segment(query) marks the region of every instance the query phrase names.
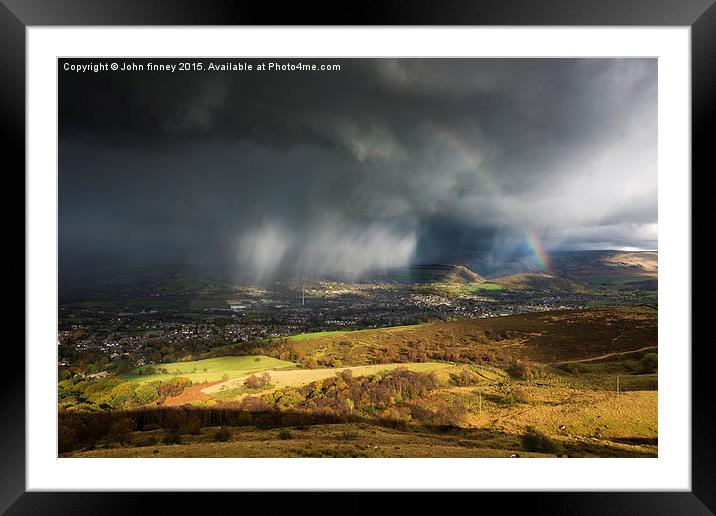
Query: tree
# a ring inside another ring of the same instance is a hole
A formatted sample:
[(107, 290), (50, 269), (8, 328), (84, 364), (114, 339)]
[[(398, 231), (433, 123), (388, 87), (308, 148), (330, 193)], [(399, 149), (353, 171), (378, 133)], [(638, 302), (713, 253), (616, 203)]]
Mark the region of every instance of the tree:
[(450, 377), (452, 382), (457, 386), (469, 386), (474, 384), (478, 382), (478, 378), (477, 374), (467, 370), (463, 369), (459, 374), (451, 374)]
[(120, 358), (113, 363), (113, 367), (117, 373), (121, 374), (128, 373), (131, 369), (132, 363), (126, 358)]
[(524, 362), (520, 362), (508, 370), (512, 376), (519, 379), (526, 380), (532, 380), (534, 377), (533, 369), (530, 365)]
[(188, 419), (187, 424), (187, 433), (194, 435), (199, 435), (201, 432), (201, 421), (197, 414), (191, 414)]
[(76, 431), (75, 427), (69, 422), (61, 422), (58, 427), (58, 444), (59, 452), (62, 453), (73, 450), (77, 446)]
[(110, 440), (118, 442), (122, 444), (127, 443), (131, 441), (131, 434), (134, 424), (132, 419), (128, 418), (121, 418), (110, 426), (108, 434)]
[(170, 431), (170, 432), (166, 434), (162, 441), (165, 444), (181, 444), (182, 440), (181, 441), (181, 436), (178, 432)]
[(159, 398), (159, 394), (157, 389), (155, 385), (150, 383), (141, 385), (136, 389), (135, 394), (138, 402), (143, 405), (150, 403), (154, 401)]
[(228, 428), (224, 427), (220, 427), (214, 434), (214, 438), (216, 441), (225, 442), (230, 440), (232, 435), (230, 430)]
[(124, 382), (113, 388), (110, 393), (111, 399), (111, 405), (116, 408), (119, 408), (123, 406), (130, 406), (135, 400), (135, 392), (133, 386), (128, 382)]
[(549, 436), (531, 427), (530, 426), (522, 437), (522, 445), (525, 450), (533, 452), (546, 453), (550, 454), (554, 453), (556, 454), (564, 452), (564, 446), (560, 443), (551, 439)]
[(245, 386), (250, 389), (261, 389), (267, 386), (270, 382), (271, 377), (268, 373), (264, 373), (259, 376), (253, 374), (247, 378), (244, 382)]

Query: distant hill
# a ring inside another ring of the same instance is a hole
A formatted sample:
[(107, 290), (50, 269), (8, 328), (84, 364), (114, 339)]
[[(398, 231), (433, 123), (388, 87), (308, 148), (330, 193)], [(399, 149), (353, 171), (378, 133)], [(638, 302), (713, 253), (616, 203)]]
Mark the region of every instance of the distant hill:
[(120, 306), (137, 305), (143, 308), (159, 306), (181, 306), (186, 305), (190, 296), (218, 295), (227, 289), (225, 282), (214, 278), (193, 266), (176, 264), (123, 269), (114, 269), (88, 273), (83, 276), (61, 279), (59, 287), (59, 304), (87, 303), (91, 306)]
[(658, 290), (658, 253), (654, 251), (573, 251), (571, 252), (558, 252), (550, 254), (552, 270), (559, 274), (593, 286), (616, 288), (647, 290)]
[(483, 277), (462, 265), (453, 265), (448, 268), (443, 276), (443, 281), (451, 283), (480, 283), (486, 281)]
[(392, 274), (397, 280), (412, 283), (427, 284), (436, 283), (459, 284), (475, 284), (484, 282), (485, 278), (463, 265), (441, 264), (430, 264), (426, 265), (416, 265), (396, 271)]
[[(452, 262), (422, 264), (380, 271), (359, 279), (364, 282), (382, 282), (386, 281), (437, 289), (451, 293), (472, 294), (481, 291), (505, 289), (512, 290), (549, 290), (567, 292), (581, 292), (587, 289), (658, 291), (658, 253), (654, 251), (637, 252), (610, 250), (592, 251), (561, 251), (548, 253), (547, 269), (543, 270), (532, 255), (523, 254), (498, 260), (487, 256), (458, 259)], [(88, 272), (74, 277), (61, 277), (59, 287), (59, 304), (85, 303), (88, 307), (111, 306), (148, 308), (225, 307), (225, 301), (236, 286), (254, 284), (254, 277), (233, 270), (178, 264)], [(283, 276), (274, 278), (275, 286), (280, 278), (282, 286), (296, 277), (287, 271)], [(318, 275), (311, 280), (321, 279)]]
[(568, 292), (582, 292), (587, 290), (586, 286), (578, 281), (551, 273), (543, 272), (530, 272), (509, 275), (497, 278), (490, 281), (503, 286), (505, 289), (520, 290), (548, 290)]
[(602, 261), (606, 266), (617, 267), (621, 267), (635, 269), (646, 274), (651, 273), (657, 274), (658, 270), (658, 252), (620, 252), (618, 253), (604, 257)]
[(570, 280), (586, 286), (610, 289), (658, 290), (658, 252), (654, 251), (585, 250), (583, 251), (552, 251), (547, 253), (547, 270), (541, 265), (531, 253), (523, 253), (507, 256), (496, 256), (488, 254), (457, 258), (452, 262), (462, 264), (489, 281), (502, 281), (507, 288), (526, 288), (525, 285), (532, 286), (552, 283), (565, 289), (571, 288), (565, 280)]

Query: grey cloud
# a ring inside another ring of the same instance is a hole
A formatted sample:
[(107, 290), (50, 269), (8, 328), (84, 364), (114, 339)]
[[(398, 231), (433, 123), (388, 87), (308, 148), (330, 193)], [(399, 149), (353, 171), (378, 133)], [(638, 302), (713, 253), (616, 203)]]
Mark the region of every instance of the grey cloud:
[(550, 248), (655, 247), (657, 238), (656, 59), (505, 59), (343, 60), (341, 72), (311, 73), (73, 75), (60, 73), (60, 217), (61, 259), (69, 263), (83, 256), (104, 256), (113, 248), (115, 260), (235, 262), (267, 277), (279, 268), (352, 272), (480, 252), (498, 254), (523, 245), (525, 232), (536, 232)]

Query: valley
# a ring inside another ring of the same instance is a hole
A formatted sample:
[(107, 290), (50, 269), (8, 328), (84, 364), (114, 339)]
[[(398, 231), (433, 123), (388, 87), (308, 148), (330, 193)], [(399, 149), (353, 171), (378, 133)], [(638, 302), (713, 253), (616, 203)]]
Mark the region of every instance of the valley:
[[(636, 289), (654, 274), (646, 258), (610, 255), (598, 275), (590, 260), (570, 276), (538, 270), (486, 277), (463, 266), (430, 266), (398, 271), (391, 280), (278, 282), (272, 287), (213, 283), (183, 269), (149, 285), (97, 286), (81, 301), (74, 299), (60, 305), (59, 362), (60, 455), (64, 457), (304, 457), (532, 457), (646, 457), (658, 454), (658, 344), (656, 291)], [(141, 304), (154, 297), (167, 297), (159, 308)], [(115, 298), (109, 305), (99, 298), (109, 292)]]

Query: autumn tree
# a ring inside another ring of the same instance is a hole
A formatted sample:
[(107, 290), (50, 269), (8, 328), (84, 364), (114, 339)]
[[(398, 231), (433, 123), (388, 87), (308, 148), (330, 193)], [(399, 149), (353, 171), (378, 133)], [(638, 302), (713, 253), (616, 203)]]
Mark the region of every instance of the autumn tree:
[(268, 373), (264, 372), (264, 373), (258, 376), (253, 374), (247, 378), (244, 382), (244, 386), (250, 389), (261, 389), (267, 386), (270, 382), (271, 378)]
[(133, 420), (129, 418), (121, 418), (115, 422), (110, 426), (108, 436), (110, 440), (124, 444), (131, 441), (131, 434), (134, 424)]

